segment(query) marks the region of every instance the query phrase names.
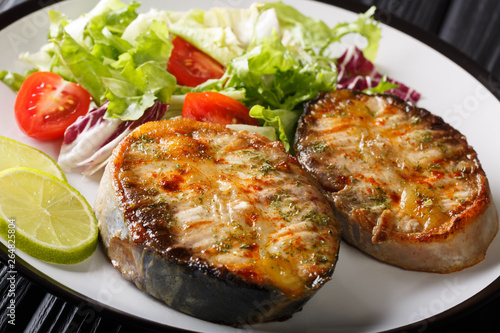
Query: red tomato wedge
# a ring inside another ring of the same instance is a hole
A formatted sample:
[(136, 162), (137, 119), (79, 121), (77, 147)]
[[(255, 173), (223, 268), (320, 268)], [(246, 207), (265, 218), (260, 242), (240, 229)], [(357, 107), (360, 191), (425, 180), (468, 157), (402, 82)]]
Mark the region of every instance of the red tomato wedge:
[(21, 87), (18, 93), (15, 104), (15, 114), (18, 125), (25, 134), (36, 139), (43, 140), (49, 140), (58, 138), (63, 136), (66, 128), (74, 122), (80, 115), (84, 115), (88, 112), (91, 98), (90, 94), (83, 88), (77, 84), (66, 81), (57, 74), (50, 72), (35, 72), (26, 78)]
[(191, 118), (199, 121), (215, 123), (224, 125), (231, 124), (245, 124), (258, 126), (259, 122), (256, 119), (249, 116), (249, 109), (242, 103), (228, 96), (215, 92), (203, 92), (199, 93), (187, 93), (185, 99), (183, 106), (182, 115), (184, 117)]
[(167, 65), (167, 70), (176, 77), (178, 84), (186, 86), (194, 87), (210, 79), (217, 79), (221, 78), (225, 71), (224, 67), (214, 59), (196, 48), (190, 43), (179, 37), (174, 37), (173, 42), (174, 47), (173, 49)]

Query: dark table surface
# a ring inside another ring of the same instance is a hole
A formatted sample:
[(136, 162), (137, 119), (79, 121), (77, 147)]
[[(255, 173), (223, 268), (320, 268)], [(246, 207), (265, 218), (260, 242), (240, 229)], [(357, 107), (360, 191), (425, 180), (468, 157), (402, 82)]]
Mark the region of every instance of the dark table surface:
[[(454, 47), (460, 57), (471, 59), (498, 79), (500, 75), (500, 0), (481, 0), (477, 1), (459, 0), (343, 0), (355, 9), (364, 10), (363, 6), (376, 5), (379, 10), (384, 13), (384, 19), (394, 17), (416, 26)], [(20, 274), (16, 280), (16, 327), (7, 324), (7, 294), (8, 290), (7, 267), (0, 261), (0, 291), (2, 295), (0, 302), (0, 332), (118, 332), (123, 333), (144, 331), (140, 328), (116, 321), (113, 317), (99, 314), (71, 300), (62, 299), (47, 292), (44, 288)], [(500, 332), (500, 293), (496, 292), (480, 303), (440, 320), (430, 319), (411, 330), (417, 332)], [(11, 0), (0, 0), (0, 11), (6, 10), (20, 3), (30, 2), (30, 6), (39, 7), (41, 3), (46, 5), (49, 1)]]

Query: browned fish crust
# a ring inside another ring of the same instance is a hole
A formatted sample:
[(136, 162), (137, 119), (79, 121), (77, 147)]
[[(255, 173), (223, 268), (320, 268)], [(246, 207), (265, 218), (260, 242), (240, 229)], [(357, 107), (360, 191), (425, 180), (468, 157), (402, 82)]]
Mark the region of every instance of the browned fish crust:
[(465, 137), (441, 118), (391, 95), (369, 95), (347, 89), (323, 94), (308, 103), (298, 125), (294, 150), (299, 162), (308, 170), (316, 176), (334, 206), (343, 228), (343, 239), (379, 260), (410, 270), (447, 273), (463, 269), (482, 261), (487, 249), (498, 231), (498, 218), (486, 176), (473, 148), (468, 145)]
[(223, 126), (183, 118), (145, 124), (136, 129), (119, 144), (106, 168), (96, 199), (95, 208), (104, 247), (115, 268), (140, 288), (177, 310), (205, 320), (231, 325), (239, 325), (286, 319), (301, 308), (314, 293), (331, 277), (336, 263), (340, 239), (339, 225), (329, 203), (324, 197), (317, 183), (281, 145), (257, 134), (244, 131), (233, 131)]

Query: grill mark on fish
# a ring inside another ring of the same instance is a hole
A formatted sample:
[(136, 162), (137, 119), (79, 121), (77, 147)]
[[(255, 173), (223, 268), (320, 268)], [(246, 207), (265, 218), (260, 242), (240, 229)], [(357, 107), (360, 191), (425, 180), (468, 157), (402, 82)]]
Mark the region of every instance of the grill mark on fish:
[[(306, 109), (299, 122), (294, 149), (301, 164), (317, 178), (333, 204), (344, 228), (343, 237), (350, 243), (381, 260), (409, 269), (447, 272), (461, 269), (482, 260), (488, 246), (498, 230), (497, 213), (492, 201), (487, 178), (481, 167), (475, 151), (468, 145), (465, 137), (440, 118), (423, 109), (411, 105), (394, 96), (377, 94), (372, 96), (349, 90), (341, 90), (322, 94), (306, 105)], [(480, 235), (481, 241), (474, 245), (466, 233)], [(458, 239), (468, 238), (464, 251)], [(425, 247), (421, 244), (436, 242)]]
[[(316, 182), (282, 146), (257, 134), (232, 131), (220, 125), (201, 123), (188, 119), (175, 119), (141, 126), (124, 139), (114, 152), (104, 174), (95, 207), (105, 248), (118, 270), (123, 266), (122, 275), (134, 281), (137, 286), (179, 310), (207, 320), (234, 325), (243, 324), (258, 303), (279, 297), (275, 310), (265, 315), (265, 321), (287, 318), (300, 308), (331, 276), (337, 259), (340, 233), (338, 222), (329, 204)], [(173, 299), (173, 294), (189, 293), (194, 301), (181, 305)], [(232, 305), (220, 306), (223, 299)], [(225, 290), (222, 297), (216, 290)], [(120, 250), (129, 254), (121, 257)], [(191, 279), (194, 275), (202, 278)]]

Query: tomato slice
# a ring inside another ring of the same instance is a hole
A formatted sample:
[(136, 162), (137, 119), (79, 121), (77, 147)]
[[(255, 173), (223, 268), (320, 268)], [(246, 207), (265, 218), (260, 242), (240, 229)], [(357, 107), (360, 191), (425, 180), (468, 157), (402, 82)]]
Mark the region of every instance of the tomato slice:
[(84, 115), (88, 112), (91, 98), (90, 94), (78, 84), (66, 81), (57, 74), (50, 72), (35, 72), (26, 78), (21, 87), (18, 93), (15, 104), (15, 114), (18, 125), (25, 134), (36, 139), (43, 140), (49, 140), (58, 138), (63, 136), (66, 128), (74, 122), (80, 115)]
[(185, 99), (183, 106), (182, 115), (184, 117), (191, 118), (199, 121), (215, 123), (224, 125), (231, 124), (238, 124), (259, 125), (258, 120), (249, 116), (249, 109), (242, 103), (228, 96), (215, 92), (202, 92), (200, 93), (187, 93)]
[(217, 79), (221, 78), (225, 71), (224, 67), (215, 60), (195, 47), (190, 43), (179, 37), (175, 37), (172, 42), (174, 46), (167, 65), (167, 70), (176, 77), (178, 84), (186, 86), (194, 87), (210, 79)]

